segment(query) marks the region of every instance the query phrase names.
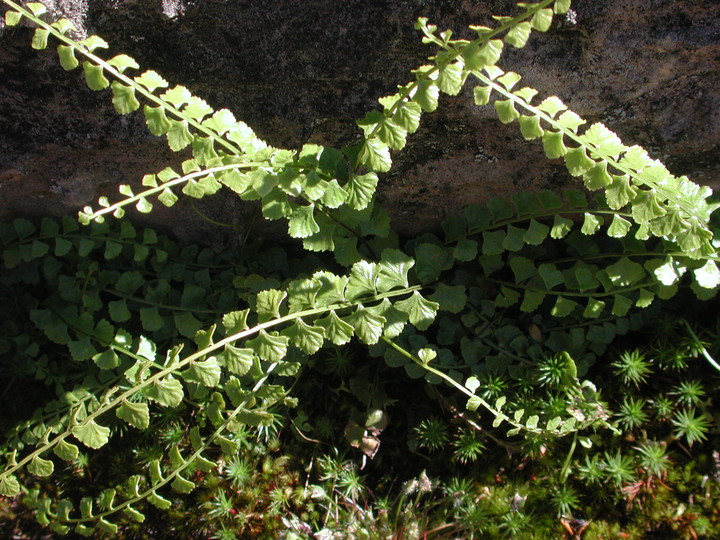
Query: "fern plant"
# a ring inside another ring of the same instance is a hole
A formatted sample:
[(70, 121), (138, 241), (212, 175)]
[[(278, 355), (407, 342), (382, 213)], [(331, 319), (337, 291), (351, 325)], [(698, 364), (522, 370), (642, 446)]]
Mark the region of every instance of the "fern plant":
[[(521, 76), (496, 66), (506, 45), (522, 49), (533, 30), (547, 32), (555, 15), (568, 12), (569, 0), (521, 3), (519, 15), (496, 17), (496, 28), (474, 26), (475, 40), (455, 40), (421, 18), (415, 26), (437, 50), (406, 84), (358, 122), (361, 132), (356, 143), (341, 149), (308, 144), (297, 150), (272, 148), (228, 110), (216, 110), (182, 86), (172, 86), (155, 71), (136, 73), (138, 63), (124, 53), (105, 60), (97, 52), (109, 45), (97, 35), (74, 40), (70, 21), (45, 22), (45, 5), (4, 0), (6, 26), (27, 22), (35, 27), (31, 47), (42, 51), (55, 39), (60, 63), (68, 72), (79, 67), (90, 90), (111, 89), (113, 105), (120, 115), (141, 110), (151, 134), (165, 137), (171, 150), (188, 155), (178, 171), (170, 167), (143, 177), (139, 191), (123, 184), (114, 203), (106, 196), (80, 212), (81, 233), (73, 220), (45, 221), (38, 232), (28, 221), (16, 220), (3, 233), (3, 262), (13, 273), (6, 286), (12, 290), (42, 274), (57, 283), (57, 293), (33, 299), (27, 321), (39, 338), (13, 328), (7, 343), (19, 366), (56, 388), (56, 399), (38, 405), (35, 415), (9, 428), (2, 449), (1, 495), (12, 496), (29, 491), (34, 478), (53, 477), (57, 463), (76, 461), (84, 452), (100, 451), (128, 429), (147, 432), (175, 410), (192, 409), (193, 426), (168, 436), (166, 447), (154, 446), (135, 473), (77, 501), (42, 492), (32, 495), (37, 520), (60, 533), (117, 533), (117, 513), (142, 523), (145, 501), (164, 511), (171, 507), (170, 490), (190, 494), (206, 473), (233, 462), (243, 425), (270, 430), (274, 406), (294, 406), (288, 383), (320, 350), (347, 347), (354, 337), (387, 363), (432, 384), (445, 383), (462, 394), (468, 414), (489, 414), (499, 437), (526, 436), (529, 446), (588, 427), (612, 427), (594, 384), (579, 380), (616, 335), (625, 333), (643, 317), (636, 312), (675, 295), (686, 274), (700, 299), (712, 297), (720, 282), (709, 219), (716, 206), (708, 201), (710, 190), (673, 175), (639, 146), (627, 147), (603, 124), (588, 126), (555, 95), (535, 103), (536, 89), (517, 88)], [(476, 105), (492, 103), (502, 123), (518, 122), (524, 139), (539, 139), (548, 159), (563, 159), (571, 176), (582, 178), (584, 191), (528, 193), (467, 208), (444, 224), (445, 238), (427, 235), (403, 243), (391, 229), (388, 214), (373, 198), (381, 176), (392, 168), (392, 152), (401, 151), (425, 114), (437, 109), (440, 94), (457, 95), (468, 80), (478, 81), (473, 93)], [(152, 231), (140, 234), (129, 222), (113, 229), (105, 217), (123, 218), (128, 207), (147, 214), (157, 202), (170, 207), (182, 196), (201, 199), (225, 188), (246, 201), (259, 201), (265, 219), (287, 221), (288, 234), (310, 253), (331, 252), (335, 260), (305, 258), (306, 271), (272, 277), (270, 267), (254, 273), (252, 261), (217, 261), (210, 255), (183, 253), (173, 262)], [(674, 416), (673, 425), (691, 443), (702, 438), (703, 419), (687, 411)], [(471, 435), (455, 440), (457, 461), (475, 460), (485, 444)], [(369, 421), (360, 428), (358, 448), (383, 430)], [(508, 513), (504, 528), (510, 532), (524, 528), (525, 513)], [(534, 400), (532, 379), (538, 372), (550, 399)], [(348, 476), (341, 487), (348, 498), (359, 495), (359, 479)], [(574, 508), (573, 493), (558, 493), (558, 508)], [(272, 495), (277, 510), (287, 506), (289, 494), (281, 490)], [(607, 456), (616, 463), (614, 479), (625, 482), (622, 457)], [(214, 511), (227, 517), (229, 499), (217, 498)], [(630, 381), (638, 385), (647, 373), (624, 368)], [(119, 257), (132, 261), (133, 270), (111, 264)], [(37, 340), (46, 343), (48, 352), (32, 346)], [(491, 391), (490, 380), (508, 382)], [(72, 361), (73, 370), (62, 370), (62, 361)], [(635, 413), (632, 426), (645, 420)]]

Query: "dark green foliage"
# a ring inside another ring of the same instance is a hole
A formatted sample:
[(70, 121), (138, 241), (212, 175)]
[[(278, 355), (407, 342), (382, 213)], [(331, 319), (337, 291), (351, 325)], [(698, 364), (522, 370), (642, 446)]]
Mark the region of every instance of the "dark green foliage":
[[(227, 110), (216, 110), (181, 86), (172, 86), (153, 70), (131, 76), (140, 66), (124, 54), (105, 60), (95, 53), (109, 45), (97, 36), (74, 41), (69, 21), (45, 22), (43, 4), (5, 1), (8, 27), (25, 20), (36, 26), (31, 45), (40, 51), (57, 39), (60, 62), (67, 71), (80, 67), (91, 90), (111, 89), (113, 105), (121, 115), (142, 109), (149, 131), (190, 156), (180, 166), (144, 176), (140, 193), (122, 184), (118, 203), (104, 197), (73, 219), (16, 220), (0, 227), (4, 271), (0, 276), (0, 362), (7, 376), (3, 396), (0, 486), (9, 523), (28, 514), (57, 534), (127, 536), (296, 538), (342, 534), (354, 538), (439, 536), (557, 538), (565, 532), (593, 538), (622, 534), (639, 538), (655, 532), (712, 536), (717, 530), (718, 460), (706, 453), (719, 434), (712, 406), (718, 384), (706, 372), (720, 346), (720, 333), (687, 307), (713, 298), (720, 284), (712, 233), (710, 191), (673, 175), (639, 146), (628, 147), (601, 123), (589, 126), (554, 96), (533, 104), (537, 90), (517, 87), (521, 77), (496, 66), (506, 45), (523, 48), (532, 31), (548, 31), (555, 15), (568, 12), (569, 0), (545, 0), (521, 6), (516, 17), (495, 17), (496, 28), (470, 27), (478, 39), (459, 41), (420, 18), (416, 26), (438, 50), (396, 94), (378, 99), (380, 107), (357, 122), (362, 132), (356, 144), (338, 150), (309, 143), (298, 150), (271, 148)], [(473, 93), (478, 106), (492, 102), (501, 123), (518, 122), (522, 138), (539, 141), (549, 159), (563, 158), (570, 175), (582, 179), (583, 190), (526, 193), (469, 207), (443, 224), (444, 237), (399, 238), (373, 195), (383, 174), (442, 94), (457, 95), (471, 77), (480, 83)], [(240, 251), (219, 252), (178, 243), (121, 219), (130, 205), (139, 213), (151, 212), (156, 201), (171, 207), (183, 196), (202, 198), (225, 188), (246, 201), (258, 201), (265, 219), (287, 221), (290, 244), (271, 248), (251, 242)], [(674, 300), (682, 307), (680, 319), (663, 317)]]

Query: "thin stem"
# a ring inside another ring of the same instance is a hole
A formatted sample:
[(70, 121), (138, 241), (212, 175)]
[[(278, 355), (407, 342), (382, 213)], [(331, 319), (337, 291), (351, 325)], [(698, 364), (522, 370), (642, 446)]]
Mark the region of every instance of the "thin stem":
[(687, 321), (688, 320), (683, 319), (682, 321), (694, 342), (694, 346), (698, 348), (708, 362), (716, 369), (720, 372), (720, 364), (717, 363), (707, 350), (700, 339)]
[(110, 288), (104, 288), (103, 291), (117, 297), (126, 299), (141, 304), (172, 311), (188, 312), (200, 314), (219, 315), (224, 313), (223, 311), (211, 310), (205, 310), (185, 308), (180, 306), (167, 305), (132, 296)]

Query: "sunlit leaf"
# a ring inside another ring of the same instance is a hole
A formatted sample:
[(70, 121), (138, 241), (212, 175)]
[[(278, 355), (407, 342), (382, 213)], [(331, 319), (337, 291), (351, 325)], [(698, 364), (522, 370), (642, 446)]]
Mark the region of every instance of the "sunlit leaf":
[(71, 433), (81, 442), (90, 448), (97, 449), (105, 445), (108, 441), (110, 433), (109, 428), (97, 424), (94, 420), (84, 422), (79, 425), (75, 426), (71, 429)]
[(139, 429), (146, 429), (149, 425), (150, 418), (149, 413), (149, 409), (147, 403), (141, 402), (130, 402), (124, 399), (122, 403), (116, 410), (116, 416), (133, 426)]

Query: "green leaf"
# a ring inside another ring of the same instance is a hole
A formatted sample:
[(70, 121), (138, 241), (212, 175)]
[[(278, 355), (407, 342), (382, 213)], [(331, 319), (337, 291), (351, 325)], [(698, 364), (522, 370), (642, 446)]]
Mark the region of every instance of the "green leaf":
[(418, 245), (415, 249), (415, 271), (418, 278), (423, 284), (431, 283), (438, 279), (448, 259), (448, 253), (440, 246), (428, 243)]
[(398, 309), (408, 314), (410, 323), (422, 331), (426, 330), (432, 323), (439, 308), (439, 304), (425, 299), (418, 291), (414, 291), (411, 297), (397, 302), (393, 305)]
[(120, 73), (124, 73), (127, 69), (138, 69), (139, 67), (138, 63), (131, 57), (125, 54), (120, 54), (112, 58), (107, 61), (108, 64), (116, 68)]
[(91, 357), (95, 363), (99, 368), (103, 370), (107, 370), (114, 369), (120, 365), (120, 360), (118, 356), (115, 351), (111, 349), (108, 349)]
[(31, 245), (31, 249), (30, 252), (33, 259), (41, 258), (47, 254), (50, 250), (49, 246), (45, 243), (37, 240), (34, 240)]
[(617, 159), (621, 153), (627, 150), (618, 136), (601, 123), (595, 123), (587, 129), (581, 137), (583, 141), (593, 146), (604, 155), (608, 155), (615, 159)]
[(538, 268), (538, 272), (543, 280), (548, 290), (550, 290), (564, 282), (563, 274), (556, 268), (555, 264), (549, 263), (543, 263)]
[(627, 287), (636, 283), (645, 277), (645, 270), (641, 265), (632, 261), (626, 257), (622, 257), (615, 263), (608, 266), (605, 270), (612, 284), (618, 287)]
[(17, 496), (20, 492), (20, 485), (14, 476), (4, 473), (6, 474), (0, 474), (0, 495), (11, 497)]
[(505, 37), (505, 42), (517, 48), (521, 48), (524, 47), (530, 35), (532, 28), (531, 22), (524, 21), (524, 22), (519, 23), (512, 27)]
[(596, 289), (598, 287), (599, 283), (597, 276), (597, 267), (579, 261), (573, 268), (572, 272), (577, 282), (577, 286), (580, 291), (583, 292)]
[(353, 174), (343, 190), (347, 192), (346, 203), (355, 210), (361, 210), (367, 207), (372, 200), (378, 181), (377, 173), (372, 172), (362, 175), (357, 175)]
[(382, 172), (386, 172), (390, 170), (392, 163), (388, 146), (377, 138), (364, 139), (358, 155), (358, 163), (371, 171)]
[(488, 104), (489, 102), (492, 89), (490, 86), (476, 86), (474, 89), (474, 103), (478, 106), (483, 106)]
[(171, 126), (166, 133), (168, 145), (170, 149), (176, 152), (185, 148), (193, 142), (194, 138), (189, 130), (187, 121), (184, 120), (180, 121), (169, 119)]
[(557, 114), (559, 112), (567, 109), (567, 106), (556, 96), (550, 96), (537, 106), (538, 109), (546, 113), (551, 117), (554, 118)]
[(531, 24), (534, 29), (541, 32), (546, 32), (550, 27), (552, 22), (553, 16), (553, 10), (549, 8), (545, 8), (537, 11), (533, 16), (531, 20)]
[(353, 335), (353, 327), (338, 317), (334, 311), (331, 311), (325, 318), (315, 321), (315, 324), (325, 329), (325, 334), (326, 338), (338, 346), (347, 344), (351, 339)]
[(114, 80), (111, 86), (113, 95), (112, 101), (116, 111), (120, 114), (128, 114), (137, 110), (140, 106), (140, 102), (135, 97), (135, 89), (131, 86), (126, 86)]
[(218, 385), (222, 374), (220, 366), (216, 358), (212, 356), (203, 361), (195, 361), (191, 362), (187, 370), (182, 373), (183, 378), (187, 381), (191, 381), (199, 383), (206, 387), (214, 387)]
[(537, 270), (533, 262), (528, 258), (520, 256), (517, 256), (510, 259), (508, 263), (514, 274), (515, 278), (515, 282), (519, 284), (533, 277), (537, 274)]
[(188, 116), (194, 120), (201, 120), (214, 111), (213, 109), (205, 100), (195, 96), (193, 96), (187, 100), (187, 104), (182, 111), (185, 116)]
[[(231, 170), (221, 174), (219, 178), (220, 182), (237, 194), (243, 194), (251, 187), (252, 181), (250, 177), (235, 170)], [(294, 194), (299, 195), (299, 192)]]
[(361, 304), (355, 312), (346, 318), (347, 322), (353, 327), (357, 336), (364, 342), (369, 345), (377, 343), (382, 333), (386, 318), (380, 315), (377, 315), (366, 309)]
[(227, 109), (220, 109), (213, 114), (212, 117), (203, 121), (202, 125), (221, 135), (226, 133), (235, 126), (237, 122), (232, 112)]
[(507, 124), (512, 122), (520, 117), (520, 115), (516, 109), (513, 100), (495, 100), (494, 105), (495, 109), (498, 115), (499, 120), (504, 124)]
[(73, 47), (64, 45), (59, 45), (57, 49), (60, 63), (63, 69), (69, 71), (74, 69), (78, 67), (79, 62), (75, 56)]
[(27, 471), (36, 476), (43, 477), (51, 476), (54, 471), (54, 466), (53, 462), (49, 460), (43, 459), (36, 455), (27, 466)]
[(576, 176), (584, 175), (586, 173), (596, 166), (596, 162), (588, 157), (584, 146), (567, 150), (565, 157), (566, 166), (571, 175)]
[(146, 397), (166, 407), (176, 407), (181, 403), (184, 396), (183, 388), (180, 381), (168, 375), (163, 379), (153, 381), (152, 385), (145, 390)]
[(583, 174), (584, 186), (590, 190), (597, 190), (606, 187), (612, 183), (613, 179), (607, 171), (607, 162), (602, 161)]
[(648, 223), (656, 219), (664, 216), (667, 212), (660, 204), (656, 195), (652, 192), (643, 190), (638, 192), (632, 205), (632, 214), (635, 221), (639, 224)]
[(173, 313), (173, 320), (175, 323), (175, 327), (180, 335), (190, 339), (194, 338), (198, 330), (203, 327), (203, 323), (198, 320), (193, 314), (188, 311), (185, 311), (181, 313)]
[(143, 430), (148, 428), (150, 419), (149, 410), (147, 403), (141, 402), (130, 402), (126, 400), (123, 400), (121, 406), (115, 410), (117, 417), (137, 428)]
[[(329, 208), (338, 208), (349, 199), (349, 193), (338, 184), (337, 180), (334, 179), (329, 182), (321, 200), (324, 205)], [(356, 192), (356, 197), (358, 196), (358, 192)], [(355, 202), (359, 202), (357, 198)]]
[(195, 487), (194, 483), (184, 478), (178, 474), (175, 478), (171, 484), (171, 487), (178, 492), (183, 494), (187, 494), (191, 492)]
[(282, 360), (287, 353), (287, 349), (289, 342), (289, 337), (281, 336), (276, 333), (269, 334), (262, 329), (256, 338), (247, 341), (246, 345), (252, 349), (261, 359), (270, 362), (278, 362)]
[(631, 227), (631, 223), (625, 219), (616, 214), (614, 215), (610, 226), (607, 231), (608, 236), (615, 238), (621, 238), (627, 235)]
[(158, 73), (152, 70), (149, 70), (138, 76), (134, 77), (135, 81), (147, 89), (152, 92), (159, 88), (164, 88), (168, 86), (168, 82), (161, 77)]
[(621, 209), (634, 199), (637, 193), (637, 189), (630, 185), (630, 181), (627, 175), (621, 176), (613, 176), (613, 181), (607, 188), (605, 193), (607, 202), (609, 207), (614, 210), (618, 210)]
[(637, 307), (644, 308), (649, 306), (654, 301), (655, 295), (650, 291), (646, 289), (642, 288), (640, 291), (639, 296), (635, 304)]
[(234, 374), (241, 376), (246, 374), (252, 366), (254, 357), (253, 350), (249, 348), (237, 348), (229, 344), (226, 344), (223, 352), (219, 357), (221, 361), (224, 361), (224, 367)]
[(556, 120), (559, 125), (575, 133), (578, 130), (579, 126), (583, 125), (586, 121), (574, 112), (569, 110), (562, 113)]
[(296, 238), (306, 238), (316, 233), (320, 230), (318, 225), (314, 218), (313, 214), (315, 206), (311, 204), (306, 206), (297, 206), (293, 211), (288, 221), (288, 230), (291, 237)]
[(566, 13), (569, 11), (571, 4), (571, 0), (555, 0), (553, 7), (553, 10), (556, 14), (561, 15)]
[(414, 266), (415, 262), (412, 258), (400, 250), (394, 249), (384, 249), (381, 255), (381, 259), (377, 266), (377, 277), (376, 284), (378, 292), (383, 293), (388, 291), (396, 287), (408, 287), (408, 270)]
[(323, 327), (313, 326), (308, 325), (298, 318), (294, 325), (284, 330), (282, 334), (290, 339), (291, 344), (297, 347), (308, 355), (314, 354), (323, 347), (325, 331)]
[(550, 232), (550, 236), (555, 239), (564, 238), (570, 231), (572, 229), (573, 221), (569, 219), (556, 214), (554, 220), (552, 228)]
[(557, 132), (546, 130), (542, 136), (543, 147), (546, 155), (550, 159), (556, 159), (566, 155), (568, 150), (563, 141), (563, 133), (559, 131)]
[(540, 126), (540, 118), (536, 116), (527, 116), (523, 115), (519, 117), (519, 122), (522, 136), (526, 140), (532, 140), (540, 137), (544, 134), (544, 130)]
[(481, 385), (480, 381), (475, 376), (471, 376), (465, 381), (464, 385), (471, 393), (475, 393), (475, 392)]
[(143, 523), (145, 519), (145, 515), (128, 505), (123, 508), (123, 513), (135, 521), (139, 523)]
[(164, 327), (165, 321), (156, 307), (148, 307), (139, 309), (141, 322), (144, 330), (148, 332), (154, 332)]
[(602, 222), (599, 218), (594, 215), (590, 213), (584, 213), (584, 221), (581, 230), (582, 234), (589, 235), (593, 235), (601, 226)]
[(97, 449), (105, 445), (108, 441), (110, 432), (109, 428), (97, 424), (94, 420), (84, 422), (79, 425), (75, 426), (71, 429), (71, 433), (82, 443), (90, 448)]
[(352, 266), (350, 276), (346, 286), (345, 293), (347, 300), (353, 300), (362, 296), (372, 296), (376, 294), (375, 282), (378, 274), (378, 268), (376, 264), (365, 261), (360, 261)]
[(482, 235), (483, 239), (482, 244), (482, 251), (483, 255), (499, 255), (504, 253), (505, 249), (503, 245), (506, 236), (505, 230), (499, 230), (497, 231), (484, 231)]
[(79, 448), (75, 445), (70, 443), (63, 439), (61, 440), (53, 447), (53, 451), (57, 456), (66, 461), (73, 461), (78, 458), (79, 452)]
[(157, 107), (151, 107), (146, 105), (143, 109), (146, 120), (147, 127), (152, 134), (156, 136), (161, 136), (168, 132), (173, 126), (173, 125), (168, 119), (164, 108), (159, 106)]
[(48, 37), (50, 33), (49, 30), (42, 28), (36, 28), (34, 32), (31, 44), (32, 48), (38, 50), (42, 50), (47, 47)]
[(395, 124), (392, 120), (387, 118), (380, 122), (380, 127), (376, 134), (379, 139), (391, 148), (395, 150), (402, 150), (405, 146), (406, 142), (407, 132), (404, 128)]
[(409, 133), (413, 133), (418, 129), (422, 112), (419, 104), (412, 101), (403, 101), (393, 116), (393, 122), (400, 127), (401, 127)]
[(111, 319), (116, 322), (125, 322), (131, 318), (131, 314), (127, 306), (126, 300), (122, 299), (122, 300), (108, 302), (108, 309)]
[(85, 60), (82, 64), (86, 80), (87, 86), (92, 90), (97, 91), (105, 89), (109, 86), (109, 82), (104, 76), (102, 67), (90, 63)]
[[(538, 94), (538, 91), (532, 88), (524, 87), (520, 89), (513, 92), (513, 94), (519, 97), (526, 103), (530, 103), (534, 97)], [(543, 133), (539, 133), (541, 134), (537, 136), (539, 136)]]
[(416, 91), (412, 98), (425, 112), (432, 112), (436, 110), (438, 103), (439, 89), (435, 81), (423, 78), (419, 78), (417, 82)]
[(151, 492), (146, 499), (157, 508), (161, 510), (165, 510), (169, 509), (172, 505), (171, 501), (168, 500), (162, 497), (155, 492)]
[(456, 260), (463, 262), (473, 261), (477, 257), (478, 251), (478, 244), (476, 241), (466, 238), (461, 238), (457, 243), (453, 251), (453, 255)]
[(74, 361), (81, 362), (87, 360), (93, 357), (97, 352), (89, 337), (85, 337), (76, 341), (72, 341), (67, 344)]
[(612, 314), (619, 317), (622, 317), (626, 315), (632, 306), (633, 302), (629, 299), (617, 293), (614, 297), (614, 301), (612, 310)]
[(583, 317), (590, 318), (595, 318), (599, 317), (602, 313), (605, 307), (605, 302), (596, 299), (592, 297), (588, 299), (587, 305), (583, 313)]
[(539, 307), (546, 296), (544, 292), (538, 291), (534, 291), (527, 289), (524, 294), (520, 309), (522, 312), (529, 313), (533, 312)]
[(481, 399), (477, 396), (472, 396), (467, 400), (466, 405), (466, 409), (470, 411), (476, 411), (483, 403)]
[(523, 235), (523, 239), (526, 244), (533, 245), (540, 245), (547, 237), (550, 232), (550, 227), (541, 223), (534, 219), (531, 219), (528, 229)]
[(22, 18), (22, 14), (16, 11), (8, 10), (5, 14), (5, 24), (9, 27), (15, 26), (19, 23)]
[(559, 295), (555, 304), (550, 313), (555, 317), (564, 317), (571, 314), (579, 305), (577, 302), (573, 301)]
[(463, 72), (463, 62), (454, 62), (454, 63), (442, 65), (439, 66), (438, 86), (441, 91), (449, 95), (457, 95), (462, 87), (464, 81)]
[(166, 207), (170, 207), (174, 205), (178, 201), (178, 197), (172, 192), (170, 188), (165, 188), (162, 192), (158, 197), (158, 198)]
[(502, 53), (504, 44), (502, 40), (497, 39), (493, 39), (486, 42), (481, 46), (476, 42), (472, 42), (466, 46), (463, 52), (463, 56), (467, 69), (478, 71), (487, 66), (496, 64)]
[(705, 265), (693, 271), (696, 281), (702, 288), (713, 289), (720, 285), (720, 272), (715, 261), (708, 259)]
[(503, 240), (502, 246), (505, 250), (513, 252), (519, 251), (524, 246), (524, 236), (526, 232), (524, 229), (512, 225), (508, 225), (506, 229), (506, 234)]
[(439, 309), (453, 313), (460, 313), (466, 307), (467, 299), (466, 290), (464, 286), (451, 286), (442, 282), (438, 284), (433, 294), (428, 298), (439, 305)]
[(275, 318), (279, 318), (281, 305), (288, 294), (284, 291), (273, 289), (258, 292), (256, 299), (256, 311), (258, 315), (258, 322), (262, 323)]
[(249, 310), (241, 310), (227, 313), (223, 316), (222, 321), (226, 334), (231, 335), (236, 334), (245, 330), (248, 328), (247, 323), (247, 318), (249, 314)]

